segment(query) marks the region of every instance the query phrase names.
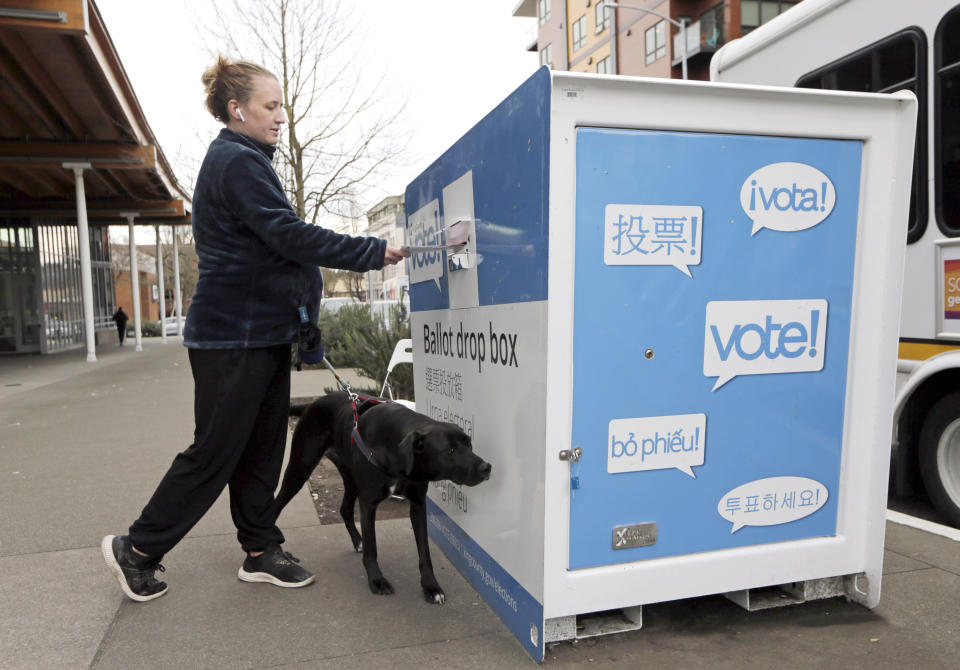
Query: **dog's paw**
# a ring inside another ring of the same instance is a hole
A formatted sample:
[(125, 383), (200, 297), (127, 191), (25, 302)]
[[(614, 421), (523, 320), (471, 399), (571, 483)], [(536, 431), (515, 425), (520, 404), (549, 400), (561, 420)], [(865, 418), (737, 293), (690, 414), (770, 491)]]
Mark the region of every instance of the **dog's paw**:
[(388, 580), (382, 577), (369, 580), (369, 585), (372, 593), (379, 595), (391, 595), (395, 593), (394, 589)]
[(363, 551), (363, 544), (361, 539), (360, 541), (358, 541), (354, 544), (354, 548), (356, 553), (362, 553)]
[(445, 601), (445, 594), (440, 587), (430, 588), (424, 587), (423, 591), (425, 599), (428, 603), (437, 604), (443, 604)]

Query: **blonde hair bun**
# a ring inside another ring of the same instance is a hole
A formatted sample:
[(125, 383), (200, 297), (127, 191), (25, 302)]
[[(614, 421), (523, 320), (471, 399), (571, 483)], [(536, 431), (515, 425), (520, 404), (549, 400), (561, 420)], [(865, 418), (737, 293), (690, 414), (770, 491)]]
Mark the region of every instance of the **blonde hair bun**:
[(245, 61), (231, 61), (221, 54), (214, 65), (203, 72), (201, 79), (206, 95), (205, 106), (214, 118), (224, 123), (230, 120), (227, 106), (229, 101), (234, 99), (241, 103), (247, 102), (250, 98), (253, 88), (253, 79), (258, 76), (268, 76), (276, 78), (273, 73), (258, 65)]

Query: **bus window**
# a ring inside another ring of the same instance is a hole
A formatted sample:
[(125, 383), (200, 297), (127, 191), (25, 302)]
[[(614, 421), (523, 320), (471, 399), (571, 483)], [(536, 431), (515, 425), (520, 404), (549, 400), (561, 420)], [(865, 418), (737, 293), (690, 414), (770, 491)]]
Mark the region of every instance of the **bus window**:
[(960, 5), (944, 15), (935, 35), (935, 108), (936, 112), (934, 145), (935, 149), (935, 182), (937, 223), (943, 233), (950, 237), (960, 236)]
[[(911, 27), (887, 37), (801, 77), (796, 83), (797, 87), (847, 91), (888, 93), (903, 90), (912, 90), (918, 99), (918, 122), (907, 233), (907, 243), (913, 243), (921, 237), (926, 227), (928, 213), (926, 185), (927, 181), (926, 64), (927, 43), (923, 31), (916, 27)], [(960, 213), (958, 216), (956, 233), (960, 234)]]

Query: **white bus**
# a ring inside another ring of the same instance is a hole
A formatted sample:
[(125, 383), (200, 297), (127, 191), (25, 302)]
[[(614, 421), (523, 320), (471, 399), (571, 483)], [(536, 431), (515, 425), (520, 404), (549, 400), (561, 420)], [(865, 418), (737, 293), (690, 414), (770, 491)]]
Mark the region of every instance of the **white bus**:
[[(907, 89), (917, 94), (919, 111), (909, 220), (904, 223), (906, 252), (891, 471), (892, 492), (908, 496), (923, 487), (936, 508), (955, 525), (960, 526), (960, 3), (954, 0), (805, 0), (744, 37), (724, 45), (711, 60), (712, 81), (870, 92), (890, 92)], [(776, 0), (756, 0), (760, 6)]]

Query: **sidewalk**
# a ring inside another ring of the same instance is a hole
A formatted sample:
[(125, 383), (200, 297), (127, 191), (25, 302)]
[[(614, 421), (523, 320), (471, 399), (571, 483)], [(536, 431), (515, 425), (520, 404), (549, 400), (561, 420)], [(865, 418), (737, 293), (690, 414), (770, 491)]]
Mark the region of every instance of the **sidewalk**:
[[(164, 562), (170, 593), (155, 602), (141, 604), (126, 600), (99, 554), (102, 535), (123, 532), (144, 504), (174, 455), (191, 443), (193, 392), (186, 350), (172, 337), (166, 345), (148, 338), (139, 354), (130, 346), (101, 348), (97, 363), (86, 363), (80, 351), (45, 357), (0, 358), (0, 640), (0, 669), (262, 668), (527, 668), (535, 665), (501, 623), (436, 549), (431, 554), (448, 602), (442, 606), (428, 605), (421, 597), (413, 535), (406, 519), (378, 523), (379, 562), (398, 592), (390, 597), (374, 596), (368, 591), (362, 566), (341, 525), (320, 526), (307, 489), (291, 502), (280, 521), (290, 550), (317, 574), (317, 584), (297, 591), (240, 582), (235, 576), (242, 559), (224, 496)], [(720, 596), (645, 606), (643, 630), (577, 644), (563, 643), (548, 648), (546, 663), (553, 667), (660, 668), (957, 668), (960, 651), (960, 542), (896, 523), (888, 523), (882, 600), (874, 611), (836, 599), (749, 614)], [(327, 371), (293, 372), (293, 397), (316, 395), (335, 383)]]

